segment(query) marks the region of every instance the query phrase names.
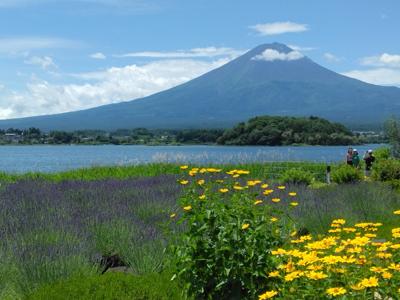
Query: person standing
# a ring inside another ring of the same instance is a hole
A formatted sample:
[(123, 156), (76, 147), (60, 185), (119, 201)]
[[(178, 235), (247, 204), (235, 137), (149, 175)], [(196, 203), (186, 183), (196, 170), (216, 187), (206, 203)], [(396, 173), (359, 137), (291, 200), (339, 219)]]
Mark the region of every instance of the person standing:
[(360, 164), (360, 159), (357, 149), (355, 149), (353, 150), (352, 161), (352, 165), (356, 168), (358, 169)]
[(370, 170), (371, 172), (372, 165), (375, 160), (375, 155), (374, 157), (373, 152), (371, 149), (367, 151), (366, 152), (363, 159), (364, 159), (365, 163), (365, 175), (368, 176), (370, 175)]
[(353, 164), (353, 148), (349, 147), (347, 153), (346, 157), (346, 161), (347, 165), (348, 165), (352, 166)]

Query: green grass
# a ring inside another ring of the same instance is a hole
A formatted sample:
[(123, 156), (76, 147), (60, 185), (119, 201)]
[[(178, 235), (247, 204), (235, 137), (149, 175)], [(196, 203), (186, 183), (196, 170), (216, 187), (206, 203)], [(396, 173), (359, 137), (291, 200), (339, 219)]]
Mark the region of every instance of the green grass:
[[(82, 180), (86, 181), (107, 179), (111, 178), (116, 179), (122, 179), (142, 177), (149, 177), (167, 174), (180, 174), (179, 164), (165, 163), (151, 163), (147, 164), (124, 166), (118, 166), (96, 167), (85, 168), (55, 173), (48, 173), (32, 172), (20, 174), (0, 172), (0, 182), (14, 182), (20, 180), (24, 180), (43, 179), (58, 182), (68, 180)], [(245, 169), (251, 171), (251, 177), (274, 179), (279, 178), (286, 170), (294, 168), (306, 170), (314, 174), (318, 180), (324, 181), (326, 163), (300, 162), (269, 162), (267, 163), (255, 163), (243, 164), (239, 163), (234, 165), (230, 164), (223, 165), (219, 164), (212, 165), (208, 164), (203, 166), (222, 168), (225, 170), (236, 169)], [(202, 167), (202, 165), (196, 165), (194, 164), (190, 167)]]
[(128, 264), (134, 273), (138, 275), (152, 273), (161, 271), (167, 260), (167, 256), (165, 252), (166, 242), (161, 239), (148, 241), (142, 235), (140, 230), (133, 225), (123, 221), (119, 221), (111, 223), (99, 225), (93, 228), (92, 233), (94, 237), (95, 249), (104, 255), (111, 255), (117, 253), (122, 258), (124, 262)]
[(314, 234), (325, 234), (330, 227), (332, 220), (340, 218), (344, 218), (347, 222), (346, 226), (351, 226), (359, 222), (380, 222), (384, 224), (379, 231), (380, 237), (386, 238), (390, 238), (391, 234), (391, 228), (398, 227), (399, 221), (399, 217), (393, 214), (394, 210), (400, 209), (400, 194), (394, 190), (389, 185), (379, 182), (364, 182), (360, 183), (336, 185), (327, 186), (317, 189), (313, 189), (302, 187), (297, 190), (299, 205), (293, 212), (296, 220), (301, 226), (306, 228)]
[(107, 273), (103, 275), (85, 276), (77, 276), (64, 281), (42, 287), (30, 295), (26, 300), (63, 300), (67, 299), (82, 300), (102, 299), (105, 300), (164, 300), (177, 300), (182, 299), (179, 287), (176, 282), (172, 282), (170, 279), (172, 275), (168, 273), (150, 273), (143, 276), (134, 276), (129, 274), (119, 273)]

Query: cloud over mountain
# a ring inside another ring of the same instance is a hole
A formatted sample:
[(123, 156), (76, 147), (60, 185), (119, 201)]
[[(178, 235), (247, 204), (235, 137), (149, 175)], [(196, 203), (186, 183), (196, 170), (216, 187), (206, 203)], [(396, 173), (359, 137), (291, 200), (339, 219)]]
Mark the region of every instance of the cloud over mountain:
[(291, 51), (287, 53), (276, 51), (278, 50), (270, 49), (266, 49), (266, 50), (262, 52), (263, 53), (257, 55), (252, 58), (254, 60), (274, 61), (277, 60), (286, 61), (290, 61), (300, 59), (304, 57), (304, 55), (298, 51)]

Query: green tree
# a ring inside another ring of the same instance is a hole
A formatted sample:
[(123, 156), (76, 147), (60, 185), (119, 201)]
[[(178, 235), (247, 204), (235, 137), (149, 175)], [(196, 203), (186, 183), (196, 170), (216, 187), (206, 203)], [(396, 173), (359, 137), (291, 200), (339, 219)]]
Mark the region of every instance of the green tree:
[(391, 146), (391, 151), (393, 156), (399, 159), (400, 155), (400, 126), (399, 121), (397, 118), (393, 117), (391, 118), (385, 122), (384, 126), (385, 134), (387, 137)]

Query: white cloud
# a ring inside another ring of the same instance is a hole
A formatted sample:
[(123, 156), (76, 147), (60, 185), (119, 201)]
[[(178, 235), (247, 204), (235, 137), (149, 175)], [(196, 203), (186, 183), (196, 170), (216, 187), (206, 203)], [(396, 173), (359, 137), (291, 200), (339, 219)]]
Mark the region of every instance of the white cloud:
[(354, 70), (347, 72), (343, 73), (343, 75), (361, 80), (362, 81), (367, 82), (372, 84), (383, 85), (396, 86), (400, 86), (400, 70), (391, 69), (387, 68), (376, 68), (378, 69), (360, 70)]
[(329, 62), (335, 63), (336, 62), (340, 62), (342, 59), (338, 57), (331, 53), (327, 52), (328, 53), (324, 53), (324, 55), (323, 55), (325, 59)]
[(266, 50), (261, 53), (261, 54), (257, 55), (252, 58), (254, 60), (274, 61), (276, 60), (287, 61), (291, 61), (300, 59), (304, 57), (305, 56), (301, 53), (297, 51), (293, 51), (286, 53), (276, 51), (278, 50), (270, 49), (266, 49)]
[(18, 53), (34, 50), (40, 49), (63, 48), (70, 48), (79, 46), (81, 44), (78, 42), (64, 39), (56, 38), (31, 37), (30, 37), (22, 37), (18, 38), (0, 38), (0, 54), (3, 53), (9, 54)]
[(311, 51), (316, 49), (318, 48), (312, 47), (305, 47), (294, 45), (288, 45), (288, 47), (294, 50), (299, 51)]
[(113, 67), (101, 72), (94, 72), (74, 75), (73, 77), (81, 83), (70, 84), (54, 84), (45, 80), (35, 79), (28, 83), (25, 91), (9, 91), (0, 95), (0, 118), (10, 118), (57, 113), (89, 108), (101, 105), (140, 98), (178, 85), (199, 76), (228, 62), (228, 58), (222, 58), (211, 62), (208, 62), (190, 59), (168, 60), (155, 61), (141, 66), (135, 65), (128, 65), (124, 67)]
[(40, 56), (34, 56), (24, 61), (27, 64), (40, 66), (41, 68), (45, 70), (53, 68), (57, 68), (57, 66), (54, 62), (52, 58), (48, 56), (38, 57)]
[(94, 53), (90, 55), (91, 58), (96, 59), (102, 60), (106, 59), (106, 55), (102, 54), (104, 53), (98, 52), (96, 53)]
[(250, 26), (250, 28), (258, 32), (259, 34), (264, 35), (277, 35), (287, 33), (303, 32), (308, 30), (308, 25), (306, 24), (302, 24), (291, 22), (287, 21), (289, 22), (277, 22), (271, 23), (259, 24), (252, 26)]
[(220, 47), (222, 48), (212, 47), (207, 47), (203, 48), (195, 48), (188, 50), (182, 50), (167, 52), (149, 51), (128, 53), (114, 56), (119, 57), (138, 57), (159, 58), (192, 58), (209, 57), (228, 56), (234, 58), (246, 52), (242, 50), (237, 50), (232, 48)]
[(397, 68), (400, 67), (400, 55), (384, 53), (378, 56), (374, 56), (366, 57), (361, 59), (361, 64), (364, 65), (370, 66), (387, 67), (393, 67)]

